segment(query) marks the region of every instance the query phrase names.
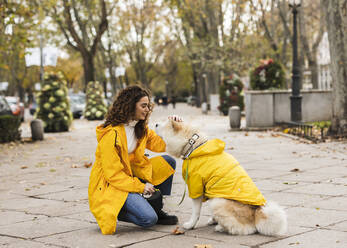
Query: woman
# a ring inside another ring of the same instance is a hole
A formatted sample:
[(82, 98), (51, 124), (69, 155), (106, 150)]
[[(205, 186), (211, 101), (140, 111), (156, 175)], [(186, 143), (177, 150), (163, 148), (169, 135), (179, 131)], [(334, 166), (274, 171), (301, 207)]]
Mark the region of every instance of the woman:
[[(107, 115), (105, 123), (96, 128), (98, 144), (95, 155), (96, 159), (91, 172), (88, 192), (90, 209), (94, 215), (103, 234), (111, 234), (115, 232), (117, 219), (133, 223), (143, 227), (149, 227), (158, 224), (175, 225), (178, 221), (176, 216), (166, 214), (162, 210), (156, 213), (147, 200), (143, 198), (140, 194), (152, 194), (157, 187), (163, 195), (170, 195), (173, 175), (175, 170), (175, 160), (168, 155), (160, 156), (149, 159), (145, 156), (145, 149), (157, 152), (164, 152), (166, 147), (165, 142), (152, 130), (148, 129), (147, 122), (152, 109), (149, 92), (139, 86), (130, 86), (120, 92)], [(181, 121), (179, 117), (173, 116), (169, 118)]]

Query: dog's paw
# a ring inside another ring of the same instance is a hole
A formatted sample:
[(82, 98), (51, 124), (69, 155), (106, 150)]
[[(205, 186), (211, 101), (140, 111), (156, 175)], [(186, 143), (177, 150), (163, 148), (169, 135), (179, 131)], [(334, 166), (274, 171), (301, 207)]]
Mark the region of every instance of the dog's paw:
[(208, 225), (216, 225), (217, 223), (217, 221), (212, 217), (210, 217), (208, 221)]
[(220, 225), (218, 225), (215, 227), (215, 231), (220, 232), (224, 232), (225, 231), (224, 228)]
[(183, 225), (183, 228), (189, 230), (194, 228), (195, 225), (196, 224), (190, 221), (187, 221), (189, 222), (185, 222)]

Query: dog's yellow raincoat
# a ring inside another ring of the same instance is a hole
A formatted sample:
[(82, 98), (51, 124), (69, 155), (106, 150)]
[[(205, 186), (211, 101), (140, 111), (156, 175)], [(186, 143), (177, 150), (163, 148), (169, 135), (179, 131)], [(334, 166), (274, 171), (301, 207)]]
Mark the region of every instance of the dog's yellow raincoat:
[[(194, 199), (203, 196), (206, 198), (217, 198), (217, 197), (235, 200), (245, 204), (256, 205), (263, 205), (267, 202), (252, 180), (234, 157), (230, 154), (224, 152), (225, 143), (218, 139), (214, 139), (208, 141), (193, 151), (183, 163), (182, 175), (188, 186), (189, 196)], [(188, 175), (185, 174), (188, 166)]]
[(160, 156), (149, 159), (144, 155), (146, 149), (156, 152), (164, 152), (166, 148), (165, 142), (152, 130), (148, 130), (147, 135), (138, 141), (136, 150), (132, 154), (128, 155), (127, 141), (125, 130), (123, 124), (115, 127), (109, 126), (105, 128), (98, 126), (96, 130), (98, 144), (95, 155), (96, 159), (91, 172), (88, 192), (90, 209), (95, 217), (100, 228), (103, 234), (113, 234), (116, 230), (117, 217), (128, 196), (128, 192), (133, 192), (142, 193), (146, 185), (139, 180), (140, 178), (156, 186), (161, 183), (174, 173), (172, 167)]

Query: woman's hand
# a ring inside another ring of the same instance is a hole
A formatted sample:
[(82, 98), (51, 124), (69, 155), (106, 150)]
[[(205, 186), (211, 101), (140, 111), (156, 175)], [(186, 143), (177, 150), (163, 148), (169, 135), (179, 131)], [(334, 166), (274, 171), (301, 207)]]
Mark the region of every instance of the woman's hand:
[(149, 194), (153, 194), (155, 191), (155, 189), (153, 185), (149, 183), (146, 183), (145, 186), (143, 193), (145, 195)]
[(171, 120), (178, 122), (183, 122), (183, 118), (177, 115), (172, 115), (168, 116), (168, 119)]

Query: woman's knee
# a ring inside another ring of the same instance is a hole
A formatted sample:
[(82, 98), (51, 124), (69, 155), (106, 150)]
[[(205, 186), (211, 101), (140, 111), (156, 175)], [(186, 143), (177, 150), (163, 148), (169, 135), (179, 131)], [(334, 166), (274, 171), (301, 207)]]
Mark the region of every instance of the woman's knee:
[(176, 167), (176, 160), (172, 157), (168, 155), (162, 155), (162, 156), (166, 161), (166, 163), (167, 161), (174, 170)]
[(140, 226), (145, 227), (150, 227), (154, 226), (157, 222), (158, 221), (158, 217), (156, 213), (154, 211), (152, 214), (145, 216), (141, 222)]

